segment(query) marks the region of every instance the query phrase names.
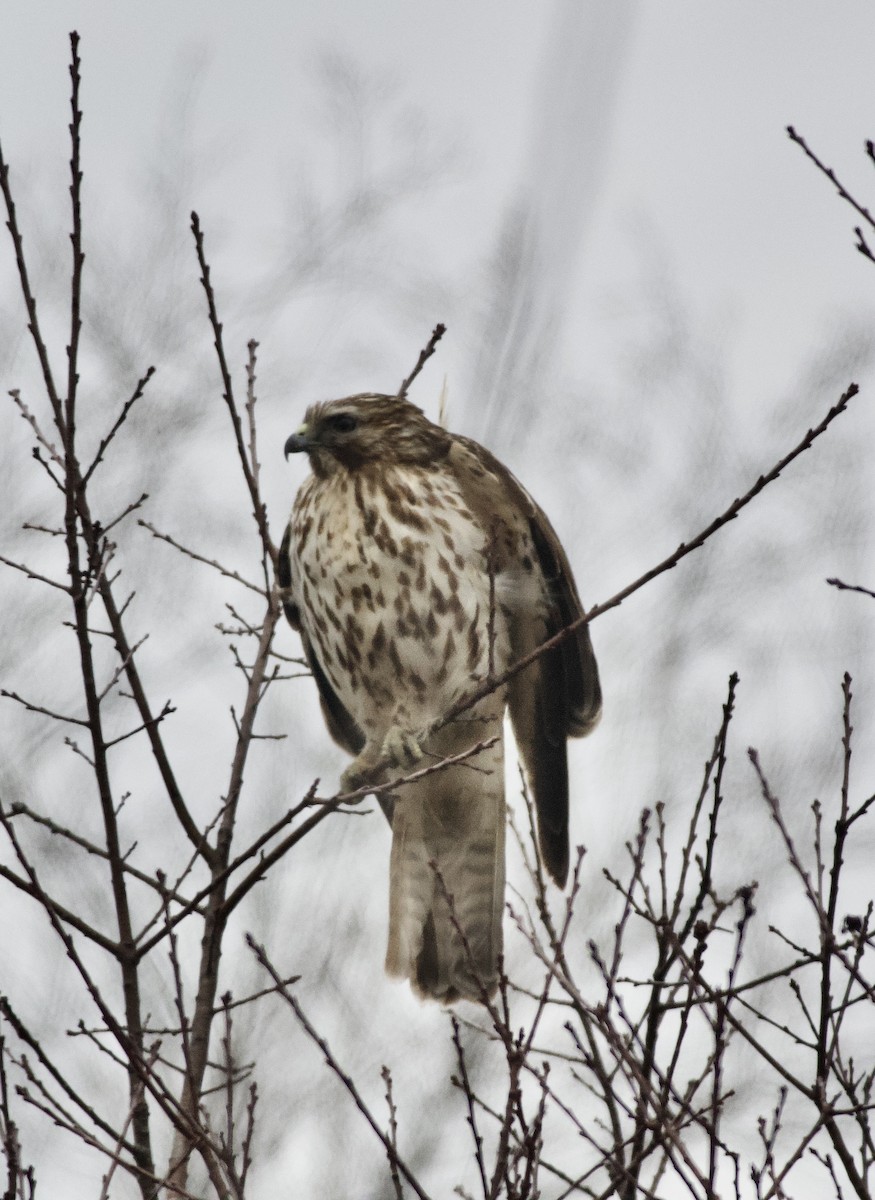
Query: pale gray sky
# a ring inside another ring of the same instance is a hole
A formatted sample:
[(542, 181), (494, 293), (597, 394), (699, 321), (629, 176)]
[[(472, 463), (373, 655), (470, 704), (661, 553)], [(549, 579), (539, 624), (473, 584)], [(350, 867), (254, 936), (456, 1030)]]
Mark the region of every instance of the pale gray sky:
[[(580, 254), (567, 213), (548, 261), (562, 265), (568, 367), (610, 373), (624, 334), (619, 308), (637, 270), (642, 226), (703, 320), (731, 329), (739, 384), (764, 398), (785, 383), (838, 308), (869, 301), (873, 273), (850, 249), (850, 218), (782, 132), (790, 121), (856, 186), (871, 185), (871, 168), (861, 155), (875, 100), (870, 51), (875, 41), (875, 9), (860, 0), (834, 5), (786, 0), (715, 5), (673, 0), (657, 5), (534, 5), (511, 0), (414, 5), (398, 0), (331, 4), (161, 0), (147, 6), (79, 0), (4, 0), (0, 22), (0, 114), (6, 153), (15, 166), (51, 174), (66, 160), (66, 31), (75, 26), (83, 37), (86, 177), (104, 204), (138, 186), (140, 162), (151, 161), (168, 108), (179, 102), (181, 73), (196, 80), (190, 140), (199, 151), (223, 156), (220, 192), (192, 196), (208, 228), (221, 217), (233, 258), (246, 263), (269, 254), (272, 228), (283, 218), (282, 193), (296, 167), (310, 169), (319, 156), (310, 139), (314, 112), (313, 59), (324, 50), (340, 50), (395, 86), (402, 97), (427, 112), (437, 132), (457, 140), (462, 156), (453, 184), (424, 199), (432, 241), (420, 248), (424, 260), (463, 268), (490, 249), (508, 199), (522, 186), (536, 191), (551, 152), (550, 123), (570, 94), (581, 126), (580, 160), (567, 164), (585, 233)], [(588, 96), (602, 111), (586, 111)], [(557, 153), (570, 155), (563, 136)]]
[[(787, 433), (788, 407), (809, 364), (855, 322), (872, 326), (875, 268), (852, 249), (854, 217), (783, 132), (791, 122), (864, 200), (875, 199), (875, 175), (863, 144), (875, 131), (875, 4), (773, 0), (541, 3), (519, 0), (342, 0), (338, 3), (208, 0), (1, 0), (0, 5), (0, 130), (29, 246), (55, 230), (58, 255), (67, 256), (68, 30), (82, 35), (86, 249), (96, 271), (119, 269), (106, 303), (133, 305), (155, 292), (163, 319), (188, 333), (198, 312), (197, 344), (171, 345), (154, 387), (181, 411), (200, 407), (198, 438), (168, 437), (188, 492), (154, 488), (174, 530), (191, 509), (210, 554), (244, 554), (247, 511), (233, 462), (217, 447), (224, 422), (187, 224), (189, 208), (200, 211), (235, 370), (250, 336), (261, 339), (262, 458), (269, 511), (277, 533), (305, 464), (281, 462), (282, 441), (314, 397), (398, 386), (436, 320), (451, 329), (414, 396), (434, 416), (442, 375), (448, 375), (452, 421), (495, 444), (554, 518), (574, 563), (586, 604), (603, 600), (675, 547), (788, 449), (856, 374), (800, 393), (798, 419)], [(755, 739), (799, 785), (797, 811), (803, 811), (836, 746), (840, 671), (858, 672), (857, 694), (871, 696), (857, 599), (836, 595), (822, 580), (866, 554), (865, 512), (844, 494), (843, 470), (860, 484), (866, 396), (830, 438), (706, 551), (600, 622), (594, 632), (607, 694), (605, 725), (571, 754), (576, 793), (572, 832), (601, 864), (619, 851), (645, 802), (687, 799), (674, 768), (709, 752), (730, 670), (740, 669), (743, 687), (733, 771), (740, 867), (755, 870), (766, 839), (741, 827), (756, 803), (742, 747)], [(364, 985), (355, 1002), (329, 995), (331, 1034), (374, 1083), (385, 1047), (435, 1045), (446, 1023), (380, 974), (385, 907), (371, 880), (384, 878), (387, 830), (375, 820), (332, 825), (288, 874), (273, 920), (316, 910), (326, 925), (350, 925), (349, 891), (364, 932), (352, 976)], [(396, 163), (394, 140), (407, 147), (397, 162), (437, 167), (362, 252), (339, 256), (324, 284), (296, 292), (298, 260), (279, 272), (292, 210), (310, 188), (330, 207), (340, 176)], [(227, 651), (212, 631), (224, 595), (212, 579), (194, 583), (197, 628), (161, 629), (143, 652), (150, 676), (214, 737), (227, 730)], [(247, 817), (256, 827), (320, 773), (329, 788), (341, 766), (307, 691), (281, 701), (299, 743), (261, 765)], [(387, 105), (370, 145), (338, 157), (327, 100), (344, 96), (320, 87), (317, 62), (338, 53), (360, 73), (366, 102)], [(287, 1129), (268, 1090), (272, 1147), (257, 1194), (271, 1196), (308, 1155), (307, 1128)], [(208, 809), (223, 788), (225, 764), (180, 722), (175, 760)], [(180, 267), (162, 293), (150, 269), (156, 211), (171, 193)], [(24, 331), (8, 245), (0, 248), (0, 363)], [(140, 603), (161, 612), (164, 557), (134, 533), (125, 563), (147, 566)], [(347, 977), (320, 942), (303, 965), (323, 995)], [(421, 1112), (419, 1057), (412, 1052), (398, 1080), (411, 1112)], [(679, 322), (678, 372), (655, 333), (659, 318)], [(2, 388), (19, 385), (33, 355), (22, 339)], [(340, 894), (314, 864), (329, 853), (349, 887)], [(26, 461), (29, 435), (11, 415), (12, 438)], [(136, 470), (136, 441), (127, 441), (118, 460)], [(319, 1081), (317, 1055), (295, 1067)]]

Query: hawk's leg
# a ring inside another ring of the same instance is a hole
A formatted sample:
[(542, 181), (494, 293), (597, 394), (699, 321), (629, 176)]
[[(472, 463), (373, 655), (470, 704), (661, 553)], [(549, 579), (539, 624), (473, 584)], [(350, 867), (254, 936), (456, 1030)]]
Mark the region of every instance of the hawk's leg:
[(389, 767), (409, 769), (422, 759), (423, 753), (421, 745), (422, 735), (400, 726), (391, 726), (381, 743), (368, 742), (360, 753), (346, 769), (341, 776), (341, 786), (344, 791), (356, 790), (369, 782), (378, 782), (374, 777), (374, 770), (379, 763), (388, 762)]

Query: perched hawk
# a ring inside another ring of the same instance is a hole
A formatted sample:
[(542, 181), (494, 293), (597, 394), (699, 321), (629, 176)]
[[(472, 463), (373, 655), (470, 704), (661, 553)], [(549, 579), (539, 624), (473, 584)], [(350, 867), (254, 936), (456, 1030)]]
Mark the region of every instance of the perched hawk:
[(502, 945), (505, 813), (503, 717), (506, 706), (536, 804), (541, 859), (557, 884), (564, 886), (569, 866), (566, 737), (588, 734), (600, 716), (601, 696), (596, 663), (586, 625), (453, 722), (431, 731), (449, 708), (579, 617), (582, 610), (568, 560), (546, 516), (512, 475), (487, 450), (468, 438), (448, 434), (403, 397), (364, 394), (312, 406), (284, 452), (308, 452), (312, 473), (298, 492), (280, 552), (280, 579), (288, 619), (301, 636), (331, 736), (355, 758), (343, 777), (344, 788), (380, 781), (373, 767), (388, 760), (394, 773), (438, 761), (494, 737), (491, 748), (401, 788), (383, 806), (392, 826), (387, 972), (408, 978), (420, 994), (450, 1002), (462, 997), (477, 1000), (495, 988)]

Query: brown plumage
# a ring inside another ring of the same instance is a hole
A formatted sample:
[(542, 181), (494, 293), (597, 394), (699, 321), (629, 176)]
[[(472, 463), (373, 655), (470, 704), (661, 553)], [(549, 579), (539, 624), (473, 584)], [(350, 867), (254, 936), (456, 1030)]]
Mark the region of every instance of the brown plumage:
[(307, 451), (313, 471), (297, 495), (279, 559), (286, 614), (298, 632), (317, 684), (328, 731), (355, 759), (343, 776), (344, 786), (356, 786), (382, 759), (406, 769), (424, 755), (427, 763), (495, 737), (495, 745), (471, 758), (402, 788), (383, 807), (392, 825), (387, 971), (410, 979), (419, 993), (449, 1002), (494, 991), (502, 945), (505, 810), (502, 726), (506, 706), (535, 802), (541, 859), (558, 886), (565, 885), (569, 864), (567, 737), (588, 734), (600, 716), (601, 698), (597, 667), (586, 626), (454, 721), (432, 733), (428, 732), (451, 706), (576, 619), (582, 610), (567, 558), (546, 516), (510, 472), (479, 444), (437, 427), (405, 398), (365, 394), (310, 407), (301, 429), (286, 442), (286, 453)]

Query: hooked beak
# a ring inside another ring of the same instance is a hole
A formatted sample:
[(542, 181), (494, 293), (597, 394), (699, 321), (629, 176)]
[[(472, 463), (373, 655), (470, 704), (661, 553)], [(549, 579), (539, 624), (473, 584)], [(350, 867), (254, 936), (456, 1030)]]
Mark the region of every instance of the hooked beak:
[(287, 461), (289, 454), (308, 451), (312, 443), (310, 441), (307, 434), (307, 427), (303, 426), (288, 438), (284, 447), (284, 455)]

